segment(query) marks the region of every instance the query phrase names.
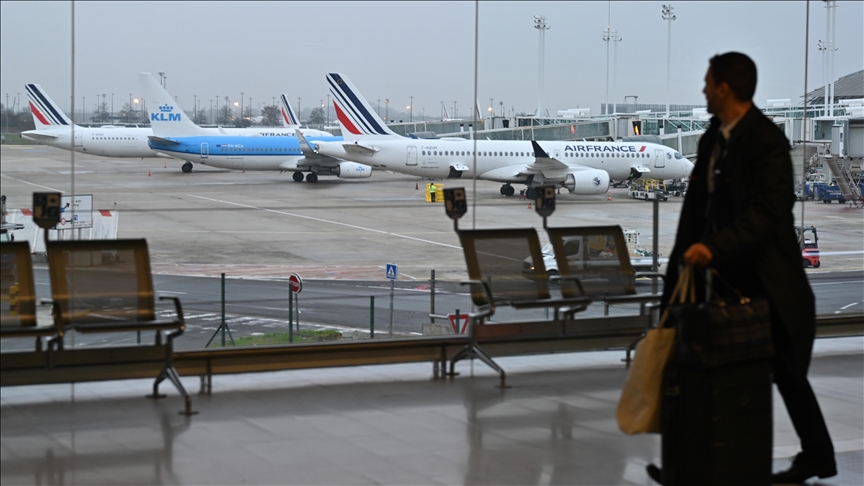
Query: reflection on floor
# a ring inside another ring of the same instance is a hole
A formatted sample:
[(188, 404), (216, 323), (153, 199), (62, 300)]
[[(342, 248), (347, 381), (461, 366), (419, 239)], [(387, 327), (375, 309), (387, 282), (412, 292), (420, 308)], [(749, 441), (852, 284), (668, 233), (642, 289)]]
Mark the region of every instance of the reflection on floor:
[[(613, 415), (625, 373), (621, 352), (586, 353), (499, 359), (513, 387), (504, 391), (494, 388), (498, 378), (479, 363), (459, 365), (460, 377), (433, 381), (431, 364), (371, 366), (214, 377), (212, 396), (194, 396), (194, 408), (201, 413), (190, 418), (178, 414), (182, 404), (176, 393), (158, 402), (145, 399), (151, 382), (142, 380), (115, 382), (2, 388), (2, 447), (0, 477), (4, 484), (653, 484), (644, 472), (645, 464), (659, 460), (659, 437), (651, 435), (628, 437), (619, 432)], [(864, 456), (864, 338), (819, 340), (810, 374), (837, 448), (840, 475), (820, 484), (862, 484)], [(779, 397), (775, 394), (775, 469), (785, 468), (798, 443)], [(188, 389), (197, 390), (198, 378), (183, 378)]]

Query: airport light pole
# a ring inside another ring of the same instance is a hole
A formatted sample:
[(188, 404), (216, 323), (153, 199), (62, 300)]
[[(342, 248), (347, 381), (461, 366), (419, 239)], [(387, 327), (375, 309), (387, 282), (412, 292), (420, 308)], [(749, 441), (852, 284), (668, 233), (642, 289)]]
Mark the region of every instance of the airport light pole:
[(538, 117), (542, 117), (544, 112), (544, 102), (543, 98), (544, 82), (544, 75), (545, 63), (544, 59), (545, 45), (545, 31), (551, 28), (546, 22), (546, 17), (541, 15), (542, 16), (534, 16), (534, 28), (539, 30), (539, 93), (537, 115)]
[(453, 117), (456, 118), (458, 117), (457, 102), (458, 101), (454, 101), (454, 113)]
[(677, 18), (673, 13), (673, 8), (671, 4), (666, 5), (662, 5), (662, 18), (668, 22), (667, 49), (667, 76), (666, 111), (665, 118), (668, 119), (670, 110), (670, 103), (669, 99), (670, 95), (671, 67), (671, 32), (672, 22)]
[(377, 101), (377, 107), (376, 112), (379, 117), (380, 117), (380, 104), (381, 100), (379, 98)]
[(158, 72), (158, 73), (160, 77), (160, 85), (162, 85), (164, 89), (164, 78), (165, 72)]
[(606, 85), (604, 111), (604, 115), (609, 115), (609, 48), (609, 42), (611, 38), (610, 26), (608, 24), (605, 30), (604, 28), (602, 39), (606, 44)]
[[(233, 104), (235, 108), (235, 113), (237, 113), (236, 109), (237, 110), (238, 110), (240, 105), (239, 102), (234, 101)], [(235, 127), (237, 124), (237, 120), (239, 120), (239, 115), (235, 115), (236, 119), (235, 120)]]
[(389, 114), (389, 99), (385, 99), (385, 119), (384, 117), (385, 124), (388, 120)]
[[(490, 98), (490, 103), (488, 111), (489, 111), (490, 115), (490, 117), (492, 116), (494, 108), (494, 98)], [(477, 115), (480, 116), (480, 114)]]
[(413, 96), (409, 96), (410, 101), (409, 104), (408, 109), (409, 107), (409, 122), (413, 122)]
[(104, 115), (104, 108), (103, 108), (106, 103), (107, 94), (103, 92), (102, 97), (102, 106), (100, 106), (100, 110), (101, 118), (103, 123), (105, 122)]
[(111, 118), (112, 124), (114, 123), (113, 112), (114, 94), (112, 91), (111, 96)]
[(617, 30), (613, 30), (611, 34), (611, 39), (614, 44), (613, 55), (613, 79), (612, 84), (613, 114), (617, 113), (617, 46), (619, 42), (623, 40), (618, 34)]
[[(243, 100), (244, 94), (245, 93), (241, 92), (241, 101), (239, 105), (240, 113), (239, 112), (239, 117), (241, 125), (242, 127), (243, 122), (242, 122), (244, 114), (243, 113)], [(235, 105), (236, 107), (236, 102)]]

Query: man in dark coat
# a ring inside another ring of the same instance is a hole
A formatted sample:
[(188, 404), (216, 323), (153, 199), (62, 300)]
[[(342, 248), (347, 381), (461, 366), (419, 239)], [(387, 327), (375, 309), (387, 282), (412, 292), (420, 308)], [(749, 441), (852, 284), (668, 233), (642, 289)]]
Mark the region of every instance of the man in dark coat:
[(802, 265), (801, 253), (792, 212), (795, 200), (792, 165), (788, 139), (751, 101), (756, 85), (756, 66), (747, 55), (731, 52), (712, 57), (705, 79), (706, 110), (715, 115), (699, 143), (698, 155), (680, 217), (677, 235), (667, 272), (663, 303), (667, 302), (678, 278), (678, 263), (713, 267), (726, 282), (745, 295), (766, 297), (770, 301), (773, 341), (775, 349), (774, 378), (801, 443), (802, 452), (797, 455), (790, 469), (774, 475), (774, 483), (801, 483), (814, 476), (829, 477), (836, 474), (833, 446), (817, 401), (807, 378), (815, 331), (815, 306), (814, 297)]

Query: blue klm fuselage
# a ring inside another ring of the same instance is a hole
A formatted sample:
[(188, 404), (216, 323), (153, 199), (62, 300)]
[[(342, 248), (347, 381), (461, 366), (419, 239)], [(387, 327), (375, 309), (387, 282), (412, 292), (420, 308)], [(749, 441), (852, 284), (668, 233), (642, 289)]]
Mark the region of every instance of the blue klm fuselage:
[[(220, 168), (250, 170), (296, 170), (298, 160), (304, 157), (296, 136), (197, 136), (193, 137), (164, 138), (168, 141), (149, 139), (150, 149), (181, 159)], [(307, 141), (343, 141), (342, 137), (307, 137)]]

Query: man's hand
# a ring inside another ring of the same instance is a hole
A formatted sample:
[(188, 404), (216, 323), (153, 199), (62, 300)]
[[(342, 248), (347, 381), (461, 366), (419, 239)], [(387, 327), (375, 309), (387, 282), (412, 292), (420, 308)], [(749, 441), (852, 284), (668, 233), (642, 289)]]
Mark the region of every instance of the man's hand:
[(695, 243), (684, 253), (683, 258), (685, 264), (690, 265), (696, 265), (702, 267), (707, 266), (713, 258), (713, 256), (709, 248), (705, 245), (701, 243)]

